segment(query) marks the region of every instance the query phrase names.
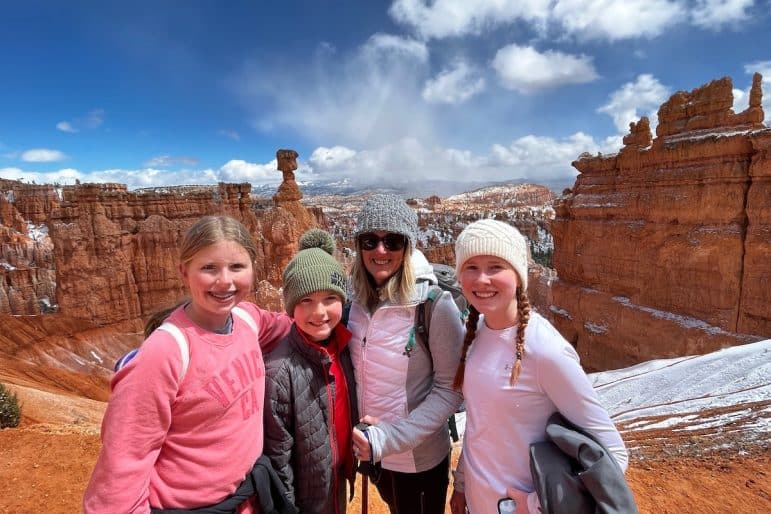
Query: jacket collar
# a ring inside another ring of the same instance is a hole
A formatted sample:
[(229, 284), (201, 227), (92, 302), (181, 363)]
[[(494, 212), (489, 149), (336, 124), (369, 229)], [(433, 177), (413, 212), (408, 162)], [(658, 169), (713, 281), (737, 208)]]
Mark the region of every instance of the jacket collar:
[(307, 337), (305, 333), (297, 327), (296, 323), (293, 323), (290, 334), (291, 338), (299, 352), (309, 358), (319, 359), (319, 357), (325, 360), (335, 358), (348, 344), (353, 334), (341, 323), (334, 328), (327, 345), (323, 346)]

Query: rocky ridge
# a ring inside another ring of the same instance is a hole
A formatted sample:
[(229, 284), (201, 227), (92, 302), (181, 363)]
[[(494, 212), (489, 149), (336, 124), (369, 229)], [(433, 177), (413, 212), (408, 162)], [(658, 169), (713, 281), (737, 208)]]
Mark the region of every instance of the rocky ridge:
[[(454, 264), (454, 241), (458, 234), (470, 223), (479, 219), (491, 217), (512, 223), (529, 239), (532, 253), (550, 254), (554, 247), (548, 226), (554, 215), (553, 205), (555, 194), (544, 186), (532, 184), (508, 184), (486, 187), (442, 199), (435, 195), (424, 198), (407, 198), (406, 202), (418, 213), (418, 247), (431, 262)], [(344, 260), (349, 263), (355, 247), (354, 234), (357, 214), (365, 200), (371, 193), (356, 195), (317, 195), (305, 197), (303, 204), (317, 206), (322, 210), (328, 228), (336, 238)]]
[(552, 230), (555, 244), (554, 265), (559, 279), (553, 284), (551, 309), (556, 327), (577, 347), (583, 362), (593, 369), (609, 369), (657, 358), (705, 353), (771, 336), (771, 217), (771, 130), (764, 126), (759, 75), (755, 76), (748, 110), (733, 114), (731, 80), (726, 77), (689, 92), (678, 92), (660, 107), (656, 139), (651, 136), (647, 118), (632, 124), (624, 146), (617, 155), (583, 155), (573, 164), (580, 173), (573, 187), (558, 200)]
[(0, 314), (33, 315), (52, 310), (100, 325), (141, 318), (161, 307), (175, 303), (184, 293), (177, 271), (178, 244), (182, 234), (199, 216), (222, 213), (233, 216), (250, 229), (257, 243), (256, 286), (266, 304), (276, 306), (281, 270), (295, 252), (296, 242), (304, 231), (324, 221), (319, 209), (303, 207), (298, 200), (302, 197), (296, 184), (280, 188), (269, 209), (252, 201), (250, 184), (220, 184), (216, 186), (188, 186), (130, 191), (122, 184), (77, 184), (69, 186), (39, 186), (4, 180), (0, 184), (0, 277)]

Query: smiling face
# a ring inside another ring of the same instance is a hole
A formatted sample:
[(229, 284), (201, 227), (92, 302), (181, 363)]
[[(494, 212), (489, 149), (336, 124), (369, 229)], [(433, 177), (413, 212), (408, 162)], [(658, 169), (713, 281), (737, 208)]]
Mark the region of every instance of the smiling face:
[(503, 329), (514, 325), (517, 321), (517, 312), (516, 289), (520, 282), (514, 268), (505, 260), (498, 257), (482, 255), (472, 257), (464, 262), (460, 271), (459, 280), (464, 295), (477, 310), (485, 316), (485, 321), (488, 327), (494, 329)]
[[(388, 250), (385, 243), (382, 239), (391, 233), (383, 231), (369, 233), (381, 238), (374, 247), (368, 250), (365, 246), (359, 243), (362, 261), (366, 270), (373, 278), (377, 286), (381, 286), (387, 282), (389, 278), (399, 271), (403, 263), (405, 250), (404, 243), (401, 248), (394, 250)], [(399, 236), (403, 241), (404, 236)]]
[(318, 291), (302, 297), (295, 305), (293, 315), (297, 328), (306, 334), (313, 341), (320, 342), (329, 338), (334, 328), (340, 321), (342, 317), (343, 303), (342, 298), (337, 294), (331, 291)]
[(231, 241), (224, 241), (202, 248), (189, 261), (179, 264), (183, 282), (190, 292), (191, 302), (187, 310), (189, 316), (198, 325), (208, 330), (219, 330), (224, 326), (232, 309), (250, 293), (253, 283), (253, 266), (248, 252), (238, 243)]

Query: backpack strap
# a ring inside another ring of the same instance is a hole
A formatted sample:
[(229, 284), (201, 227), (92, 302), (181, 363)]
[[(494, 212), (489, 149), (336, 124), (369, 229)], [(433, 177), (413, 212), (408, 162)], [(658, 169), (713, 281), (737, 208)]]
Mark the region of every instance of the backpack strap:
[(352, 304), (349, 300), (349, 302), (344, 303), (342, 313), (341, 321), (340, 321), (343, 325), (347, 327), (350, 316), (351, 306), (352, 308)]
[[(180, 328), (170, 321), (164, 321), (157, 329), (167, 331), (173, 337), (179, 348), (182, 362), (179, 382), (182, 382), (189, 366), (190, 356), (189, 344), (185, 335)], [(248, 324), (255, 334), (259, 334), (258, 328), (254, 319), (250, 314), (240, 307), (236, 306), (230, 311)]]
[(234, 314), (247, 323), (255, 334), (255, 335), (259, 336), (259, 330), (255, 321), (253, 317), (249, 313), (239, 306), (236, 306), (230, 311)]
[(169, 321), (165, 321), (159, 326), (157, 330), (164, 330), (172, 336), (179, 348), (182, 363), (179, 382), (181, 383), (185, 375), (189, 365), (190, 355), (189, 344), (184, 334), (179, 327)]
[[(429, 340), (430, 323), (433, 310), (437, 300), (443, 292), (442, 288), (436, 285), (432, 285), (429, 290), (426, 300), (416, 306), (415, 319), (413, 330), (415, 339), (420, 342), (423, 347), (427, 352), (430, 359), (431, 355)], [(405, 351), (408, 356), (414, 345), (412, 333)]]

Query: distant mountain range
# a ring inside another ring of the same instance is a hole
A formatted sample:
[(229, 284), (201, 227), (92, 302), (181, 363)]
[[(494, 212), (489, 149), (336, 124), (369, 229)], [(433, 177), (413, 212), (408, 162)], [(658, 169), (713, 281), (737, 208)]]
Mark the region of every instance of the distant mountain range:
[[(299, 186), (304, 195), (308, 196), (327, 195), (355, 195), (363, 193), (380, 192), (388, 192), (407, 197), (425, 198), (434, 195), (443, 198), (492, 186), (522, 184), (527, 182), (522, 180), (502, 181), (484, 181), (480, 180), (472, 181), (426, 179), (395, 183), (373, 183), (356, 182), (346, 179), (344, 180), (304, 182), (298, 181)], [(573, 181), (543, 181), (536, 184), (546, 187), (559, 196), (565, 188), (572, 187)], [(254, 185), (252, 191), (254, 195), (269, 197), (275, 194), (277, 185), (273, 184)]]

